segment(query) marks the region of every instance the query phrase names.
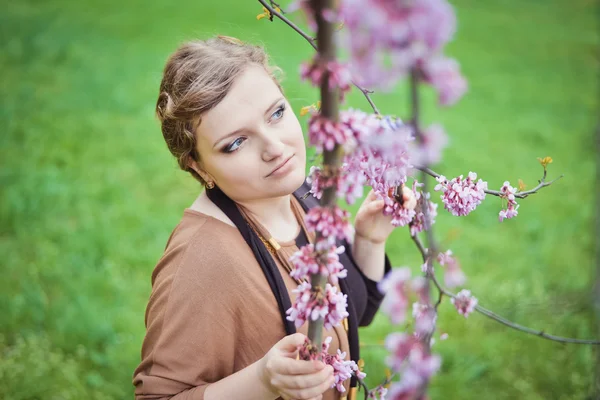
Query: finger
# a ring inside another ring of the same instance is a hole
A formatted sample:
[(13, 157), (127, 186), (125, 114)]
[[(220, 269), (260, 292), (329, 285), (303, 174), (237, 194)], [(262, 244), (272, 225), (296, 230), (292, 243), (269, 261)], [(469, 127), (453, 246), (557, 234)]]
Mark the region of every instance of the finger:
[(303, 344), (306, 338), (305, 334), (299, 333), (295, 333), (285, 337), (278, 342), (277, 347), (281, 352), (295, 353), (299, 345)]
[(297, 360), (292, 358), (282, 357), (277, 357), (272, 359), (272, 369), (276, 374), (283, 375), (305, 375), (315, 373), (325, 368), (325, 363), (315, 360), (308, 361), (304, 360)]
[(311, 374), (297, 375), (279, 375), (273, 378), (273, 382), (274, 386), (288, 389), (300, 389), (317, 386), (329, 380), (333, 377), (333, 368), (329, 365), (319, 371)]
[(377, 200), (365, 206), (365, 211), (369, 214), (370, 214), (381, 211), (385, 204), (384, 200)]
[(377, 199), (377, 195), (373, 189), (371, 189), (365, 200), (366, 203), (373, 201)]
[(296, 389), (291, 389), (282, 392), (291, 396), (292, 398), (300, 400), (307, 400), (322, 394), (331, 388), (334, 384), (334, 380), (333, 375), (331, 378), (320, 384), (316, 386), (310, 388)]

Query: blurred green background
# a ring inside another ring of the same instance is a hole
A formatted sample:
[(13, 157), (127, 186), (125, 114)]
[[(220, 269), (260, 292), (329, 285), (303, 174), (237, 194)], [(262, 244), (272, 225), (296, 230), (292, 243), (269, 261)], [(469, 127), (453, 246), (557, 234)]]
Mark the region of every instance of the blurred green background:
[[(254, 18), (263, 11), (257, 1), (39, 1), (1, 1), (0, 24), (0, 126), (0, 247), (2, 274), (0, 281), (0, 398), (16, 400), (45, 399), (132, 399), (131, 375), (139, 360), (151, 274), (171, 231), (200, 190), (193, 179), (177, 167), (165, 146), (153, 111), (165, 58), (184, 40), (224, 34), (265, 45), (287, 76), (283, 84), (295, 110), (317, 100), (317, 91), (298, 80), (298, 64), (312, 55), (312, 48), (284, 24)], [(594, 246), (595, 124), (598, 105), (598, 3), (590, 0), (457, 0), (459, 30), (447, 53), (459, 59), (470, 86), (469, 94), (453, 109), (438, 110), (432, 90), (425, 89), (425, 120), (442, 122), (452, 138), (443, 163), (434, 169), (450, 177), (475, 171), (497, 190), (506, 179), (515, 184), (521, 178), (531, 189), (543, 172), (535, 157), (552, 156), (549, 178), (565, 173), (564, 180), (521, 202), (519, 217), (498, 224), (499, 199), (490, 197), (471, 216), (456, 218), (440, 208), (435, 228), (444, 248), (453, 249), (469, 278), (468, 286), (483, 305), (518, 323), (559, 335), (582, 338), (597, 338), (592, 305)], [(444, 301), (438, 321), (439, 332), (449, 333), (449, 340), (436, 342), (433, 349), (443, 355), (443, 368), (431, 385), (431, 399), (592, 399), (595, 352), (590, 346), (564, 345), (516, 332), (475, 313), (466, 320)], [(383, 378), (385, 352), (380, 343), (393, 326), (381, 315), (360, 334), (370, 385)], [(394, 266), (407, 265), (417, 271), (421, 261), (405, 229), (397, 230), (388, 244)], [(393, 94), (373, 95), (382, 112), (407, 116), (407, 89), (403, 85)], [(368, 103), (356, 92), (347, 105), (368, 110)]]

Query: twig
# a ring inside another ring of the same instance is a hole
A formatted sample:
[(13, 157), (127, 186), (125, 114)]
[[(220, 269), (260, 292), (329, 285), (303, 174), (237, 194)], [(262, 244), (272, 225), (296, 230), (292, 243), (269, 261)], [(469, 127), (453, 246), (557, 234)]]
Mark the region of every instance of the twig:
[[(542, 188), (551, 185), (558, 180), (564, 177), (562, 174), (556, 178), (551, 181), (547, 182), (545, 181), (546, 175), (546, 170), (544, 170), (544, 176), (538, 181), (539, 183), (536, 187), (530, 190), (526, 191), (518, 192), (514, 194), (515, 197), (524, 199), (530, 195), (538, 192)], [(436, 178), (440, 177), (441, 175), (427, 167), (415, 167), (424, 173)], [(502, 192), (494, 190), (487, 190), (487, 189), (483, 191), (488, 194), (500, 197), (504, 195)]]
[(285, 14), (285, 12), (281, 6), (276, 2), (272, 0), (270, 0), (270, 3), (272, 7), (275, 7), (280, 9), (282, 14)]
[[(363, 387), (365, 393), (364, 395), (364, 399), (367, 400), (368, 398), (369, 392), (370, 392), (367, 386), (362, 379), (359, 379), (353, 371), (353, 374), (357, 379), (358, 382), (361, 387)], [(379, 385), (377, 386), (384, 386), (384, 387), (390, 384), (397, 374), (395, 373), (393, 374), (392, 374), (388, 377)]]
[[(544, 331), (532, 329), (513, 322), (479, 305), (476, 305), (475, 310), (491, 319), (509, 327), (522, 332), (554, 341), (565, 343), (583, 344), (600, 345), (600, 340), (586, 339), (578, 339), (562, 337), (546, 333)], [(440, 293), (451, 298), (456, 298), (456, 295), (443, 287), (439, 282), (433, 273), (429, 275), (429, 277)], [(423, 247), (418, 237), (414, 236), (411, 236), (421, 254), (424, 261), (429, 258), (430, 258), (428, 252)]]
[(288, 25), (298, 33), (309, 42), (314, 49), (317, 50), (317, 47), (315, 39), (311, 37), (307, 34), (300, 28), (286, 17), (277, 11), (269, 4), (268, 4), (266, 0), (258, 0), (271, 14), (277, 16), (281, 20)]
[[(300, 28), (286, 17), (280, 13), (264, 0), (258, 0), (271, 14), (276, 16), (282, 21), (288, 25), (303, 37), (303, 38), (307, 40), (312, 47), (317, 50), (316, 40), (306, 33)], [(362, 87), (353, 80), (352, 79), (352, 84), (361, 91), (367, 100), (376, 115), (382, 115), (371, 98), (370, 95), (372, 91)], [(277, 7), (276, 3), (272, 2), (271, 3)]]

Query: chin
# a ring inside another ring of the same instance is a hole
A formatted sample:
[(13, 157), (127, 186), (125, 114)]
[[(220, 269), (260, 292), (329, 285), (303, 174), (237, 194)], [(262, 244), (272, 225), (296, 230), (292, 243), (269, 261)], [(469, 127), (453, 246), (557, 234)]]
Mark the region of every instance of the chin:
[(272, 191), (272, 196), (274, 197), (287, 195), (291, 194), (295, 191), (302, 186), (306, 179), (304, 168), (299, 167), (284, 178), (278, 181), (276, 184), (270, 185), (269, 189)]

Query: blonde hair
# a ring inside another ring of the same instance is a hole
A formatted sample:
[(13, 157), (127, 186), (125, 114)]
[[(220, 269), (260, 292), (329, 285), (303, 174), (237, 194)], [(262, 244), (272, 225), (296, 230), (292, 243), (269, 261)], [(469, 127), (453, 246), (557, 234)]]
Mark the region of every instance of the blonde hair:
[(244, 71), (247, 66), (252, 63), (262, 66), (281, 90), (277, 75), (282, 71), (278, 68), (270, 65), (268, 56), (262, 47), (244, 43), (238, 39), (226, 36), (218, 36), (205, 40), (187, 42), (180, 46), (168, 59), (164, 69), (156, 107), (156, 113), (161, 123), (162, 134), (170, 151), (176, 158), (181, 169), (188, 171), (202, 184), (207, 184), (189, 165), (190, 160), (201, 161), (195, 145), (197, 141), (194, 133), (201, 121), (202, 114), (213, 108), (225, 97), (237, 76)]

